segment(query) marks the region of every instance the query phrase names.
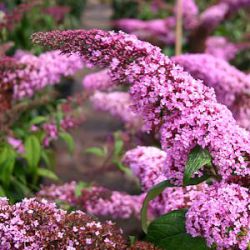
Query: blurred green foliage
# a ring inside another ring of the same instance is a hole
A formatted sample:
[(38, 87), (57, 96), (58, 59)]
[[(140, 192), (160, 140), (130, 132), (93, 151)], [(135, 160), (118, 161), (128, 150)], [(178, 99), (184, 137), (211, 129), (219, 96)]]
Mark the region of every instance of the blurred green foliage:
[[(13, 41), (15, 45), (12, 50), (14, 51), (18, 48), (21, 49), (28, 50), (36, 54), (41, 53), (41, 49), (37, 47), (32, 45), (30, 37), (33, 33), (40, 31), (47, 31), (55, 29), (71, 29), (80, 27), (80, 19), (86, 3), (86, 0), (77, 1), (73, 0), (44, 0), (34, 6), (28, 11), (25, 13), (19, 23), (16, 23), (14, 28), (12, 30), (8, 30), (4, 29), (0, 31), (0, 43), (2, 42)], [(49, 7), (58, 6), (56, 5), (66, 6), (70, 8), (70, 13), (65, 15), (65, 17), (62, 23), (57, 23), (55, 19), (50, 15), (45, 13), (44, 10)], [(25, 1), (17, 0), (11, 1), (4, 0), (3, 2), (6, 8), (10, 13), (14, 8), (18, 8), (18, 5)], [(26, 1), (28, 3), (32, 3), (32, 1)]]

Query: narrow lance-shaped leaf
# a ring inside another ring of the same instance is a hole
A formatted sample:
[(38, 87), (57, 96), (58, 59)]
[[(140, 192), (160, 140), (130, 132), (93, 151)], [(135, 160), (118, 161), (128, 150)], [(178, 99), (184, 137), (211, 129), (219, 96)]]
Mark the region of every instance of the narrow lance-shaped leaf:
[(93, 147), (91, 147), (85, 150), (87, 151), (84, 152), (88, 153), (93, 154), (99, 157), (105, 157), (107, 154), (106, 150), (104, 149), (106, 148)]
[(61, 132), (59, 135), (61, 139), (63, 139), (67, 145), (70, 152), (73, 153), (75, 146), (74, 141), (72, 137), (69, 133)]
[(37, 172), (38, 175), (42, 177), (43, 177), (56, 181), (59, 179), (57, 175), (52, 171), (48, 169), (43, 168), (39, 168)]
[(15, 165), (16, 157), (16, 153), (12, 147), (8, 145), (7, 145), (1, 150), (0, 155), (0, 178), (5, 188), (9, 185), (11, 176)]
[(123, 148), (124, 144), (122, 140), (116, 140), (114, 146), (114, 154), (116, 157), (121, 155)]
[(33, 171), (37, 169), (38, 165), (41, 155), (41, 146), (39, 140), (35, 135), (32, 135), (28, 137), (25, 142), (25, 157), (31, 170)]

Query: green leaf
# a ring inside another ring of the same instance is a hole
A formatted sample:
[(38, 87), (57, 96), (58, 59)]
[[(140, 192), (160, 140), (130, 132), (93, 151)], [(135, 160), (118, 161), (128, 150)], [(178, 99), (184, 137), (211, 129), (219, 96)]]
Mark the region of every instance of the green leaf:
[(41, 155), (41, 146), (39, 140), (36, 136), (32, 135), (25, 140), (25, 158), (27, 161), (29, 166), (32, 171), (37, 170), (35, 169), (39, 166), (38, 165)]
[(70, 152), (73, 153), (75, 146), (73, 137), (68, 133), (63, 132), (62, 131), (59, 135), (62, 140), (64, 140), (67, 145)]
[(79, 183), (78, 181), (75, 191), (75, 195), (76, 197), (80, 197), (82, 193), (82, 190), (87, 187), (89, 187), (89, 184), (85, 182), (80, 181)]
[(180, 210), (173, 211), (160, 217), (155, 220), (149, 225), (148, 230), (147, 240), (148, 240), (157, 246), (163, 249), (170, 250), (185, 250), (189, 249), (196, 250), (205, 250), (210, 249), (206, 246), (205, 239), (198, 237), (194, 238), (190, 235), (186, 233), (185, 226), (185, 216), (186, 210), (182, 209)]
[(120, 161), (113, 161), (113, 162), (117, 167), (120, 171), (124, 172), (126, 175), (131, 176), (132, 176), (132, 172), (131, 169), (130, 169), (122, 164)]
[(120, 156), (123, 150), (123, 148), (124, 144), (122, 140), (116, 140), (114, 146), (114, 155), (116, 156)]
[(11, 180), (13, 184), (16, 188), (16, 190), (17, 188), (20, 192), (21, 190), (24, 195), (22, 196), (29, 196), (31, 194), (31, 190), (26, 186), (28, 185), (24, 185), (21, 181), (18, 180), (14, 177), (12, 177)]
[(134, 245), (136, 241), (136, 236), (129, 236), (129, 238), (130, 246)]
[(192, 178), (193, 174), (203, 167), (206, 166), (212, 166), (212, 159), (210, 154), (208, 150), (207, 149), (203, 149), (199, 146), (197, 146), (190, 152), (189, 156), (185, 169), (183, 182), (185, 186), (190, 185), (198, 184), (198, 183), (203, 181), (209, 177), (207, 176), (203, 176), (203, 178)]
[(0, 178), (5, 187), (9, 185), (11, 176), (13, 172), (15, 164), (16, 158), (16, 153), (14, 149), (8, 145), (7, 145), (1, 150), (0, 155)]
[(57, 175), (52, 171), (48, 169), (42, 168), (38, 168), (37, 174), (42, 177), (43, 177), (56, 181), (59, 179)]
[(163, 181), (158, 184), (151, 189), (150, 189), (145, 198), (143, 204), (141, 211), (141, 218), (142, 228), (145, 233), (147, 233), (147, 228), (148, 224), (147, 217), (147, 213), (149, 202), (154, 199), (160, 194), (163, 192), (166, 187), (173, 187), (173, 186), (168, 180), (164, 180), (166, 181)]
[(91, 147), (85, 150), (87, 151), (84, 152), (91, 154), (93, 154), (99, 157), (105, 157), (107, 153), (106, 152), (104, 148), (96, 147)]
[(31, 120), (30, 123), (32, 125), (36, 125), (47, 121), (47, 118), (43, 116), (37, 116)]
[(45, 149), (47, 150), (42, 150), (41, 153), (41, 158), (44, 162), (48, 169), (49, 168), (50, 170), (54, 170), (55, 162), (54, 156), (55, 156), (53, 151), (49, 149)]
[(6, 195), (4, 189), (3, 190), (2, 186), (0, 186), (0, 197), (5, 197)]

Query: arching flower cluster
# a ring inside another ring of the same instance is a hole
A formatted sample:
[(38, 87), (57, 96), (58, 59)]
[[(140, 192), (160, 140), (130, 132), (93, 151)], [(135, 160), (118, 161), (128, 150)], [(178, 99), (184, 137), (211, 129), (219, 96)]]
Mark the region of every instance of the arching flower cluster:
[(120, 29), (124, 30), (124, 31), (135, 35), (141, 39), (144, 40), (153, 40), (156, 38), (161, 42), (165, 44), (173, 44), (175, 40), (175, 35), (174, 28), (176, 24), (175, 18), (173, 17), (169, 17), (165, 19), (157, 19), (144, 21), (144, 20), (135, 19), (129, 18), (117, 20), (114, 23), (115, 26)]
[[(33, 37), (35, 42), (48, 45), (53, 48), (60, 49), (65, 53), (73, 53), (78, 52), (95, 65), (109, 67), (110, 73), (113, 80), (131, 83), (130, 92), (134, 110), (143, 117), (148, 130), (160, 128), (161, 141), (162, 147), (166, 154), (166, 160), (164, 164), (164, 174), (173, 184), (182, 185), (185, 165), (190, 151), (197, 145), (208, 149), (212, 158), (213, 167), (221, 181), (221, 185), (226, 187), (225, 182), (233, 182), (249, 184), (250, 175), (249, 158), (250, 152), (249, 133), (237, 125), (230, 111), (223, 105), (218, 103), (213, 89), (206, 86), (199, 80), (195, 80), (192, 76), (161, 53), (159, 49), (145, 42), (139, 41), (136, 37), (127, 35), (121, 32), (117, 33), (97, 30), (85, 31), (78, 30), (61, 32), (57, 31), (46, 33), (38, 33)], [(220, 224), (225, 233), (219, 239), (212, 228), (200, 230), (200, 234), (210, 242), (214, 241), (219, 246), (230, 244), (235, 248), (243, 249), (249, 237), (249, 231), (245, 230), (249, 222), (248, 205), (243, 201), (241, 205), (235, 206), (237, 210), (233, 210), (234, 205), (229, 207), (228, 213), (223, 213), (225, 220), (214, 218), (211, 213), (203, 214), (202, 209), (198, 214), (201, 220), (206, 214), (215, 223)], [(227, 234), (231, 235), (229, 240), (239, 237), (239, 231), (234, 228), (231, 233), (230, 222), (235, 219), (237, 228), (242, 226), (244, 236), (242, 241), (227, 243)], [(233, 197), (237, 195), (237, 185), (232, 185), (226, 201), (221, 203), (224, 208), (231, 202), (237, 204)], [(249, 194), (245, 191), (240, 191), (242, 197), (237, 201), (249, 200)], [(192, 221), (188, 224), (190, 228), (196, 228), (198, 222)], [(208, 191), (207, 196), (202, 202), (205, 208), (210, 195)], [(220, 202), (218, 196), (212, 196), (211, 200)], [(195, 237), (195, 230), (189, 229), (190, 233)], [(236, 218), (241, 217), (241, 211), (243, 211), (242, 222)], [(219, 186), (214, 186), (213, 188), (219, 192)]]
[(120, 230), (115, 227), (111, 222), (100, 223), (84, 213), (79, 211), (68, 213), (62, 210), (57, 209), (55, 205), (44, 200), (29, 199), (25, 199), (21, 202), (14, 205), (9, 205), (7, 200), (0, 198), (0, 235), (1, 239), (0, 244), (0, 249), (27, 249), (31, 250), (42, 249), (82, 249), (82, 246), (88, 246), (88, 249), (98, 250), (99, 249), (128, 249), (125, 241)]
[(250, 6), (250, 1), (248, 0), (220, 0), (221, 3), (224, 3), (228, 5), (231, 11), (235, 11), (239, 9), (239, 8), (248, 7)]
[(211, 31), (215, 29), (222, 21), (224, 21), (227, 16), (237, 11), (242, 8), (249, 7), (250, 5), (250, 1), (248, 0), (222, 0), (217, 3), (218, 4), (213, 5), (205, 10), (205, 11), (201, 13), (199, 26), (203, 27), (202, 26)]
[[(250, 128), (249, 116), (250, 112), (250, 100), (249, 96), (250, 86), (250, 82), (247, 75), (230, 65), (226, 62), (222, 60), (209, 55), (201, 54), (191, 54), (187, 55), (183, 55), (172, 58), (174, 61), (184, 67), (193, 77), (198, 78), (203, 80), (206, 85), (214, 88), (216, 93), (217, 100), (222, 103), (228, 106), (228, 107), (232, 112), (234, 117), (239, 125), (249, 130)], [(204, 67), (200, 67), (201, 64)]]
[(18, 59), (18, 63), (26, 65), (26, 66), (23, 70), (19, 70), (17, 73), (20, 78), (23, 79), (20, 83), (14, 86), (14, 99), (20, 99), (26, 97), (31, 97), (35, 92), (40, 90), (49, 85), (59, 83), (61, 78), (73, 75), (77, 71), (83, 67), (83, 61), (79, 56), (74, 54), (69, 56), (60, 54), (60, 51), (53, 51), (44, 53), (37, 57), (33, 55), (26, 53), (19, 54)]
[[(114, 22), (115, 27), (131, 34), (133, 34), (143, 40), (147, 40), (154, 41), (156, 39), (165, 44), (174, 44), (175, 40), (175, 35), (176, 17), (177, 7), (176, 5), (173, 12), (173, 16), (170, 16), (164, 19), (142, 20), (130, 18), (119, 19)], [(198, 22), (198, 18), (199, 10), (194, 0), (186, 0), (182, 2), (182, 10), (185, 28), (188, 30), (195, 28)]]
[(189, 153), (197, 144), (209, 150), (216, 170), (222, 179), (226, 181), (248, 179), (250, 174), (248, 156), (250, 152), (249, 135), (245, 130), (236, 125), (231, 113), (226, 107), (218, 103), (213, 90), (203, 85), (201, 81), (195, 79), (161, 53), (159, 49), (145, 42), (140, 41), (135, 37), (120, 32), (118, 33), (95, 30), (87, 31), (79, 30), (77, 31), (57, 31), (45, 33), (38, 33), (33, 37), (34, 41), (59, 49), (66, 53), (71, 53), (79, 52), (92, 63), (105, 67), (110, 66), (110, 73), (113, 79), (122, 82), (127, 81), (131, 83), (130, 92), (134, 110), (144, 118), (147, 128), (160, 127), (162, 148), (168, 153), (165, 168), (166, 177), (176, 184), (182, 183), (185, 164)]
[(194, 236), (202, 236), (206, 238), (208, 246), (216, 245), (217, 249), (239, 249), (244, 250), (248, 248), (250, 240), (250, 196), (249, 189), (241, 187), (235, 184), (217, 184), (207, 189), (204, 193), (200, 193), (193, 202), (186, 215), (186, 224), (187, 232)]
[(67, 183), (61, 186), (53, 185), (46, 187), (42, 188), (37, 195), (37, 197), (44, 198), (53, 201), (59, 200), (68, 203), (73, 206), (77, 206), (78, 207), (89, 214), (92, 214), (96, 216), (106, 216), (110, 217), (114, 219), (119, 218), (125, 219), (127, 218), (134, 217), (139, 218), (143, 200), (145, 198), (145, 194), (139, 195), (131, 195), (121, 192), (115, 191), (111, 191), (107, 188), (95, 186), (87, 188), (83, 188), (80, 195), (76, 197), (76, 191), (77, 185), (74, 181), (70, 183)]
[(212, 55), (217, 58), (220, 58), (226, 60), (224, 61), (229, 61), (234, 58), (235, 58), (236, 54), (241, 50), (241, 48), (235, 44), (228, 41), (225, 37), (219, 36), (212, 36), (207, 38), (206, 43), (205, 53)]
[(218, 101), (226, 105), (230, 108), (236, 100), (237, 96), (241, 94), (250, 90), (250, 83), (247, 78), (246, 74), (245, 74), (233, 66), (232, 66), (225, 61), (219, 58), (205, 54), (189, 54), (177, 56), (172, 58), (172, 60), (180, 65), (194, 77), (194, 78), (203, 80), (206, 85), (215, 89), (216, 95)]
[(139, 118), (131, 109), (131, 103), (130, 96), (127, 92), (123, 92), (113, 91), (115, 92), (108, 93), (96, 92), (90, 99), (94, 107), (98, 110), (99, 110), (111, 113), (111, 115), (118, 118), (125, 123), (125, 124), (128, 128), (132, 128), (138, 130), (142, 129), (142, 119)]
[(200, 17), (200, 21), (199, 25), (207, 28), (212, 31), (213, 30), (223, 21), (228, 13), (229, 9), (229, 6), (225, 3), (219, 3), (215, 5), (213, 5), (205, 10), (205, 11), (201, 13)]
[(82, 84), (84, 88), (85, 89), (89, 91), (93, 91), (100, 90), (98, 91), (104, 90), (106, 91), (110, 89), (117, 84), (113, 82), (108, 73), (108, 70), (104, 70), (89, 74), (83, 78)]

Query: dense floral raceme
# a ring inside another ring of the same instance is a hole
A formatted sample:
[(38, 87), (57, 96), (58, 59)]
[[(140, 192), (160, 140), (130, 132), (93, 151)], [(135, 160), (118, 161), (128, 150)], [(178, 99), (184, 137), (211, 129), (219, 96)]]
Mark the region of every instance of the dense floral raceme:
[[(176, 21), (174, 17), (169, 17), (165, 19), (161, 19), (147, 20), (147, 21), (136, 19), (128, 18), (117, 20), (114, 23), (116, 27), (123, 30), (127, 32), (135, 35), (141, 39), (144, 40), (153, 40), (157, 38), (160, 41), (166, 44), (173, 44), (175, 40), (175, 34), (174, 30), (176, 23)], [(190, 14), (188, 17), (190, 18)]]
[[(53, 51), (42, 54), (37, 57), (31, 54), (27, 53), (19, 53), (16, 60), (20, 64), (25, 65), (25, 67), (15, 72), (21, 80), (20, 79), (19, 84), (15, 84), (14, 89), (14, 99), (20, 99), (26, 97), (31, 97), (35, 92), (40, 90), (49, 85), (59, 83), (62, 77), (70, 76), (83, 67), (83, 62), (81, 58), (77, 55), (71, 55), (69, 56), (61, 54), (59, 51)], [(13, 77), (12, 73), (6, 76), (5, 81), (9, 81)]]
[(123, 239), (121, 231), (114, 226), (111, 222), (100, 223), (84, 213), (79, 211), (68, 213), (62, 210), (56, 208), (54, 204), (45, 200), (25, 199), (21, 202), (14, 205), (9, 205), (7, 200), (1, 197), (0, 204), (0, 235), (1, 239), (0, 244), (0, 249), (6, 250), (19, 249), (35, 250), (40, 249), (55, 249), (80, 250), (85, 245), (84, 249), (93, 250), (110, 249), (128, 249), (125, 240)]
[(97, 216), (107, 216), (113, 218), (120, 218), (124, 219), (128, 218), (133, 217), (139, 218), (140, 214), (140, 210), (142, 205), (143, 200), (145, 196), (144, 194), (140, 195), (130, 195), (122, 192), (114, 191), (110, 191), (109, 189), (102, 187), (95, 187), (83, 188), (80, 195), (76, 197), (76, 191), (77, 185), (74, 181), (70, 183), (67, 183), (61, 186), (53, 185), (41, 189), (37, 196), (38, 197), (46, 198), (46, 199), (54, 201), (59, 200), (67, 203), (73, 206), (77, 206), (82, 210), (90, 214)]
[(219, 36), (212, 36), (207, 38), (206, 43), (205, 53), (212, 55), (215, 57), (223, 59), (227, 61), (231, 60), (231, 59), (235, 58), (236, 54), (242, 49), (235, 44), (228, 41), (225, 37)]
[(116, 83), (112, 81), (112, 80), (108, 73), (108, 70), (104, 70), (89, 74), (86, 76), (84, 78), (82, 82), (84, 89), (88, 90), (89, 91), (104, 90), (106, 91), (112, 88)]
[(250, 1), (248, 0), (222, 0), (217, 3), (218, 4), (213, 5), (205, 10), (205, 11), (201, 13), (199, 26), (202, 26), (211, 31), (213, 30), (223, 21), (231, 14), (237, 11), (242, 8), (249, 7), (250, 5)]
[(122, 120), (128, 128), (132, 128), (138, 130), (142, 129), (142, 121), (131, 108), (132, 103), (129, 94), (125, 92), (113, 91), (115, 92), (108, 93), (96, 92), (90, 99), (94, 107), (98, 110), (99, 110), (111, 113), (111, 115), (112, 115)]
[[(129, 33), (133, 34), (143, 40), (149, 40), (155, 42), (156, 39), (165, 44), (174, 44), (175, 40), (175, 34), (176, 18), (177, 6), (175, 6), (173, 16), (170, 16), (164, 19), (143, 20), (131, 18), (117, 19), (119, 20), (114, 21), (114, 24), (117, 28)], [(197, 6), (194, 0), (186, 0), (182, 2), (182, 10), (184, 22), (184, 27), (189, 30), (195, 28), (198, 22), (198, 17), (199, 11)]]
[(230, 9), (231, 12), (238, 10), (240, 8), (249, 7), (250, 5), (250, 0), (220, 0), (221, 3), (224, 3), (228, 5)]
[(249, 179), (250, 172), (249, 163), (250, 145), (248, 132), (238, 126), (231, 113), (226, 107), (218, 103), (213, 89), (206, 87), (201, 81), (196, 80), (179, 66), (175, 65), (170, 59), (162, 54), (158, 48), (139, 40), (135, 37), (127, 34), (94, 30), (87, 31), (79, 30), (75, 31), (59, 31), (38, 33), (33, 36), (33, 41), (60, 50), (65, 53), (80, 53), (85, 59), (96, 65), (105, 67), (110, 66), (110, 74), (113, 80), (117, 80), (121, 82), (127, 81), (131, 83), (130, 92), (133, 104), (133, 109), (144, 118), (146, 129), (160, 128), (162, 148), (167, 154), (164, 170), (167, 178), (176, 184), (182, 185), (184, 168), (189, 153), (197, 144), (208, 149), (212, 157), (213, 164), (219, 176), (226, 181), (244, 181)]
[(204, 27), (212, 31), (214, 29), (224, 20), (229, 10), (229, 6), (227, 4), (223, 3), (219, 3), (217, 4), (212, 6), (208, 8), (203, 12), (201, 13), (200, 18), (200, 23), (199, 25)]
[(195, 78), (203, 80), (206, 85), (215, 89), (217, 100), (222, 103), (226, 105), (230, 108), (233, 104), (237, 97), (239, 95), (250, 90), (250, 83), (248, 79), (247, 80), (247, 75), (242, 72), (236, 68), (232, 66), (225, 61), (219, 58), (210, 55), (204, 54), (188, 54), (177, 56), (172, 58), (175, 62), (179, 64)]
[(250, 194), (248, 189), (241, 187), (236, 184), (217, 184), (207, 189), (205, 193), (201, 193), (192, 204), (186, 215), (186, 228), (188, 233), (195, 237), (200, 236), (205, 237), (206, 241), (209, 246), (216, 245), (218, 249), (239, 249), (243, 250), (248, 249), (248, 245), (250, 241)]
[(132, 171), (133, 175), (139, 179), (141, 189), (145, 192), (149, 191), (153, 186), (162, 181), (166, 179), (164, 175), (164, 163), (166, 160), (166, 153), (163, 151), (155, 147), (138, 146), (134, 149), (127, 151), (123, 158), (124, 164), (128, 166)]
[[(166, 160), (166, 153), (158, 148), (152, 147), (139, 146), (134, 149), (127, 151), (123, 158), (123, 163), (129, 166), (133, 173), (139, 180), (142, 191), (147, 192), (154, 186), (158, 184), (166, 179), (164, 175), (164, 163)], [(171, 211), (183, 208), (188, 208), (199, 193), (204, 191), (208, 186), (205, 184), (201, 184), (196, 186), (180, 187), (167, 188), (156, 198), (150, 203), (150, 211), (152, 215), (157, 216), (167, 213)]]

